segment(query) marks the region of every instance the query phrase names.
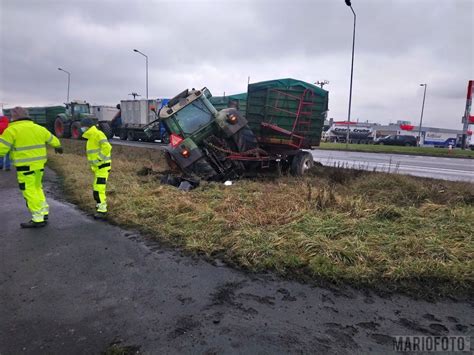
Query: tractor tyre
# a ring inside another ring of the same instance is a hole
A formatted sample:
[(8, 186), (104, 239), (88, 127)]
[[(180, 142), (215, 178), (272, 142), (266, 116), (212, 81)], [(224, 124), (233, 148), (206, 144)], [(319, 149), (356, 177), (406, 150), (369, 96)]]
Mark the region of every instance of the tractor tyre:
[(55, 135), (59, 138), (69, 138), (71, 135), (71, 126), (69, 122), (65, 121), (60, 117), (57, 117), (54, 123), (54, 131)]
[(242, 153), (252, 149), (258, 148), (258, 144), (257, 139), (252, 130), (247, 126), (245, 126), (235, 134), (232, 137), (233, 140), (237, 148), (238, 152)]
[(113, 138), (113, 131), (109, 123), (110, 122), (102, 121), (98, 123), (99, 128), (106, 136), (109, 139)]
[(74, 139), (81, 139), (82, 136), (81, 125), (79, 121), (74, 121), (71, 125), (71, 138)]
[(308, 152), (300, 151), (293, 158), (291, 164), (290, 171), (292, 175), (297, 176), (302, 176), (310, 169), (314, 166), (313, 156)]

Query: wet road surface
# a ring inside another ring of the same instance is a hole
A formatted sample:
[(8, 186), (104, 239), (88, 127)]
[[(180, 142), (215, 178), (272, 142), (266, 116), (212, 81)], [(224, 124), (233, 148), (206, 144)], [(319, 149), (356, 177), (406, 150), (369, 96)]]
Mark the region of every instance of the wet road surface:
[(319, 162), (327, 166), (341, 166), (350, 168), (393, 173), (397, 173), (438, 179), (458, 181), (467, 181), (474, 182), (474, 159), (450, 158), (410, 155), (375, 153), (355, 152), (324, 150), (317, 150), (311, 150), (314, 160)]
[(249, 274), (230, 268), (219, 262), (213, 264), (162, 247), (133, 232), (93, 220), (73, 206), (51, 196), (58, 189), (54, 175), (47, 171), (47, 192), (51, 208), (50, 222), (46, 228), (35, 230), (21, 230), (18, 223), (29, 218), (12, 172), (0, 172), (1, 257), (0, 262), (0, 354), (84, 354), (98, 354), (114, 342), (138, 347), (143, 353), (226, 354), (257, 354), (304, 353), (347, 354), (358, 352), (391, 353), (393, 335), (474, 335), (473, 306), (467, 302), (441, 301), (434, 303), (419, 301), (400, 295), (382, 298), (372, 293), (348, 289), (328, 289), (283, 280), (270, 274)]

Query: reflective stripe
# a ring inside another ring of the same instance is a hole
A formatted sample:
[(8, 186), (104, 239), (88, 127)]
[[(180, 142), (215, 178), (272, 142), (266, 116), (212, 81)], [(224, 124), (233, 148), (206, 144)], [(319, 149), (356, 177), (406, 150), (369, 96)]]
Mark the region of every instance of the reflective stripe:
[(99, 153), (98, 156), (104, 161), (109, 161), (111, 158), (102, 154), (103, 153)]
[(36, 161), (43, 160), (47, 160), (47, 156), (43, 156), (39, 157), (31, 158), (22, 159), (12, 160), (12, 163), (17, 164), (15, 163), (20, 163)]
[(103, 139), (99, 141), (99, 144), (106, 142), (108, 142), (108, 139)]
[(47, 139), (46, 143), (50, 143), (53, 139), (53, 135), (51, 133), (50, 136), (48, 140)]
[(103, 213), (107, 212), (107, 204), (105, 203), (97, 203), (96, 206), (97, 211), (99, 212), (103, 212)]
[(42, 212), (41, 211), (37, 211), (32, 213), (32, 218), (33, 222), (43, 222), (44, 220), (44, 216)]
[(46, 148), (46, 146), (44, 145), (35, 145), (31, 146), (17, 147), (13, 148), (13, 151), (21, 151), (37, 149)]
[(93, 149), (91, 150), (87, 150), (86, 153), (89, 154), (96, 153), (100, 152), (100, 149)]
[(12, 144), (0, 138), (0, 143), (2, 143), (8, 147), (11, 148), (12, 146)]
[(94, 164), (99, 163), (99, 160), (88, 160), (89, 163)]

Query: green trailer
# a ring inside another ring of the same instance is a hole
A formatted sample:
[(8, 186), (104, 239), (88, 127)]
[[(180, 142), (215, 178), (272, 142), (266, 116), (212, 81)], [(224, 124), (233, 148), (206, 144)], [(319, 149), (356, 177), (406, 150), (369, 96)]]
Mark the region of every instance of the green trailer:
[(225, 96), (212, 96), (209, 100), (214, 107), (219, 111), (223, 109), (230, 108), (235, 108), (241, 112), (244, 116), (246, 115), (247, 97), (247, 93), (239, 93), (241, 94), (236, 94)]
[[(50, 106), (48, 107), (26, 107), (31, 118), (34, 122), (48, 129), (49, 131), (54, 132), (54, 124), (57, 117), (65, 112), (65, 106)], [(4, 113), (7, 117), (11, 117), (10, 115), (11, 109), (3, 109)]]
[(298, 80), (288, 78), (255, 83), (248, 86), (248, 93), (246, 115), (249, 126), (253, 131), (262, 147), (267, 147), (272, 150), (280, 146), (284, 149), (309, 149), (315, 146), (319, 146), (323, 128), (328, 109), (328, 92), (314, 85)]

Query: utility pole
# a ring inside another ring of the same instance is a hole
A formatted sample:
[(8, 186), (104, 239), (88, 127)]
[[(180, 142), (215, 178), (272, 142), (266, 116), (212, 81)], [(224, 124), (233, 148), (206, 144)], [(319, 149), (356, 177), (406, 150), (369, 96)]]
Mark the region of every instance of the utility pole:
[(354, 56), (355, 46), (356, 22), (356, 15), (353, 9), (351, 4), (351, 0), (345, 0), (346, 5), (349, 6), (353, 14), (354, 21), (353, 24), (353, 34), (352, 53), (351, 68), (350, 89), (349, 99), (348, 116), (347, 126), (346, 141), (346, 149), (348, 148), (350, 128), (351, 114), (352, 92), (353, 80)]
[(136, 49), (133, 49), (133, 51), (140, 54), (146, 58), (146, 96), (147, 100), (149, 99), (148, 92), (148, 56), (143, 53), (140, 51)]
[(468, 144), (467, 139), (467, 135), (469, 127), (471, 120), (474, 116), (470, 115), (472, 104), (472, 97), (474, 89), (474, 80), (470, 80), (468, 83), (467, 93), (466, 106), (464, 115), (462, 120), (463, 126), (463, 131), (461, 143), (461, 147), (463, 150), (466, 149)]
[(424, 86), (424, 92), (422, 106), (420, 121), (419, 125), (418, 136), (418, 146), (421, 146), (421, 139), (422, 125), (424, 109), (426, 95), (427, 85), (425, 82), (424, 84), (420, 84), (420, 86)]
[(70, 78), (71, 74), (70, 72), (65, 70), (61, 68), (58, 68), (59, 71), (61, 71), (65, 72), (68, 76), (67, 93), (67, 98), (66, 102), (69, 103), (69, 99), (70, 85)]

